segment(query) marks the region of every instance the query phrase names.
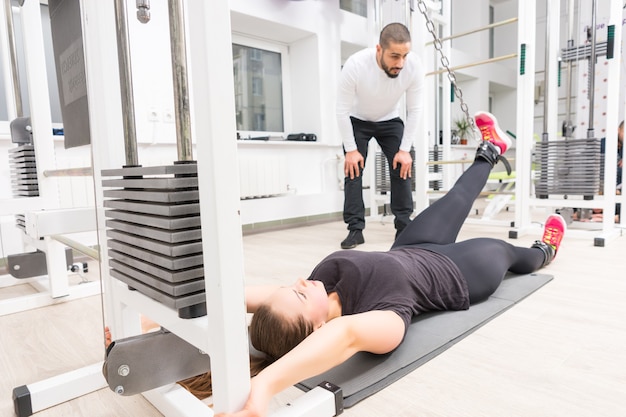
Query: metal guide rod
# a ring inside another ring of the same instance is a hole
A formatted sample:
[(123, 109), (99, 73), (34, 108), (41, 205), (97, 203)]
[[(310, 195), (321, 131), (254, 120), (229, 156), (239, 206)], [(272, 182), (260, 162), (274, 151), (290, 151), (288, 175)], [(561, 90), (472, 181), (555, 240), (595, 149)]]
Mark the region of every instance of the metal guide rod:
[[(486, 25), (482, 27), (452, 35), (445, 37), (440, 38), (441, 42), (454, 39), (476, 33), (486, 30), (505, 25), (513, 23), (518, 21), (517, 17), (512, 18)], [(426, 42), (426, 45), (430, 45), (434, 43), (434, 41)]]
[(138, 160), (133, 92), (132, 74), (128, 28), (126, 0), (115, 0), (115, 6), (118, 60), (121, 92), (125, 153), (125, 161), (127, 166), (138, 166)]
[(568, 5), (567, 15), (568, 17), (568, 41), (571, 40), (573, 41), (574, 34), (575, 30), (574, 26), (575, 6), (575, 1), (577, 0), (569, 0)]
[(549, 0), (546, 3), (546, 18), (545, 41), (545, 62), (544, 66), (545, 70), (544, 79), (544, 86), (543, 129), (542, 139), (547, 140), (548, 138), (548, 114), (551, 97), (548, 91), (548, 84), (551, 74), (551, 66), (548, 64), (551, 58), (550, 53), (550, 31), (549, 18), (551, 10), (551, 1)]
[(17, 50), (15, 41), (15, 37), (12, 7), (12, 0), (4, 0), (5, 11), (5, 15), (10, 53), (12, 82), (14, 91), (14, 97), (16, 109), (16, 117), (23, 117), (23, 106), (21, 92), (21, 87), (19, 77), (19, 71), (17, 59)]
[(97, 261), (101, 259), (98, 251), (92, 248), (74, 240), (61, 235), (53, 235), (49, 237), (93, 259)]
[[(486, 64), (505, 60), (514, 58), (518, 56), (517, 52), (511, 54), (505, 55), (475, 62), (457, 66), (450, 67), (449, 71), (455, 71), (461, 69), (482, 65)], [(448, 72), (448, 69), (440, 69), (442, 70), (433, 71), (426, 74), (426, 76), (434, 75)]]
[(587, 133), (587, 138), (592, 138), (595, 136), (594, 125), (595, 79), (596, 53), (596, 0), (592, 0), (592, 15), (591, 32), (592, 36), (591, 47), (591, 54), (589, 58), (589, 121)]
[(90, 167), (83, 167), (79, 168), (71, 168), (51, 170), (44, 170), (42, 174), (46, 177), (57, 177), (80, 176), (89, 176), (93, 175), (93, 169)]
[(173, 84), (177, 138), (178, 161), (193, 161), (193, 156), (191, 138), (191, 132), (188, 79), (184, 20), (181, 0), (168, 0), (170, 31), (170, 37), (172, 64)]
[[(573, 130), (571, 120), (570, 120), (572, 104), (571, 103), (572, 99), (573, 77), (573, 67), (574, 63), (571, 61), (567, 61), (567, 79), (568, 77), (566, 93), (566, 113), (564, 123), (565, 129), (563, 129), (563, 135), (570, 138), (573, 134)], [(573, 33), (574, 35), (574, 4), (575, 0), (570, 0), (568, 4), (568, 36), (567, 47), (571, 49), (574, 45)]]

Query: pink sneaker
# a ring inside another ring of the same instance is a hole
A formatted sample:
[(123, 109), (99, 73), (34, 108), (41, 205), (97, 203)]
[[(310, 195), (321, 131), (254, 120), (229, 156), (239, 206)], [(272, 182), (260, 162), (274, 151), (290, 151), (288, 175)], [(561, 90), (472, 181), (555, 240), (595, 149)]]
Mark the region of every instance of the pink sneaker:
[(557, 214), (551, 214), (546, 220), (544, 228), (544, 233), (541, 241), (551, 246), (554, 250), (556, 256), (567, 227), (564, 219), (561, 215)]
[(500, 149), (500, 155), (505, 153), (512, 143), (511, 139), (499, 128), (496, 118), (491, 113), (481, 111), (476, 113), (474, 117), (475, 119), (476, 125), (480, 130), (483, 140), (490, 142)]

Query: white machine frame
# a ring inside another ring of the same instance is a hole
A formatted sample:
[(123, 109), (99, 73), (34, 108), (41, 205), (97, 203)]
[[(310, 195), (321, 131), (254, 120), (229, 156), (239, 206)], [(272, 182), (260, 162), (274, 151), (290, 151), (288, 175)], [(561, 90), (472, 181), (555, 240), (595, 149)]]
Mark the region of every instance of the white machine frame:
[[(244, 308), (243, 257), (239, 211), (238, 172), (231, 164), (237, 160), (235, 141), (224, 139), (236, 137), (234, 98), (230, 87), (233, 75), (230, 65), (212, 65), (215, 61), (228, 62), (231, 58), (230, 10), (227, 2), (190, 1), (186, 3), (187, 32), (190, 79), (191, 116), (196, 140), (204, 261), (207, 316), (193, 319), (181, 319), (175, 311), (135, 291), (130, 291), (127, 286), (109, 275), (107, 251), (102, 251), (100, 258), (105, 317), (115, 339), (136, 335), (140, 332), (140, 314), (148, 317), (208, 354), (212, 359), (215, 412), (234, 411), (242, 408), (248, 397), (250, 387), (247, 324)], [(89, 106), (96, 205), (96, 228), (102, 240), (105, 236), (104, 211), (101, 173), (103, 169), (123, 167), (123, 143), (121, 99), (119, 84), (113, 2), (81, 0), (81, 8)], [(24, 405), (24, 409), (33, 413), (107, 386), (99, 363), (42, 381), (16, 388), (22, 395), (14, 401)], [(177, 384), (173, 384), (142, 393), (160, 412), (169, 417), (213, 416), (214, 411)], [(337, 415), (335, 394), (323, 388), (316, 388), (274, 413), (276, 417), (292, 416), (321, 417)], [(30, 23), (40, 28), (38, 3), (26, 2), (22, 13), (33, 19)], [(232, 181), (223, 181), (223, 172), (232, 174)]]
[[(562, 207), (601, 208), (607, 213), (612, 213), (616, 202), (624, 202), (623, 196), (615, 196), (616, 168), (615, 164), (617, 145), (616, 135), (608, 135), (606, 139), (605, 168), (605, 175), (603, 195), (593, 200), (566, 198), (558, 198), (540, 199), (531, 197), (531, 175), (517, 175), (515, 228), (509, 232), (509, 237), (516, 237), (536, 228), (531, 222), (530, 207), (545, 207), (552, 210)], [(615, 57), (608, 62), (607, 99), (607, 126), (618, 126), (620, 74), (620, 62), (622, 38), (622, 2), (618, 0), (610, 0), (610, 25), (614, 25)], [(518, 87), (518, 98), (517, 133), (520, 138), (533, 138), (533, 92), (535, 67), (534, 50), (527, 49), (526, 71), (527, 75)], [(569, 229), (567, 235), (587, 238), (592, 234), (594, 246), (603, 246), (622, 233), (620, 225), (615, 224), (612, 216), (604, 216), (601, 230), (594, 231)], [(530, 168), (533, 141), (518, 141), (516, 152), (516, 163)], [(550, 33), (559, 33), (560, 0), (548, 0)], [(548, 106), (548, 138), (556, 138), (557, 104), (555, 99)], [(558, 41), (553, 35), (548, 42), (547, 65), (556, 66), (558, 61)], [(519, 24), (520, 42), (524, 42), (529, 46), (535, 44), (535, 32)], [(519, 2), (521, 20), (522, 16), (527, 14), (532, 17), (536, 16), (535, 2)], [(550, 73), (554, 75), (546, 81), (546, 90), (552, 97), (556, 97), (557, 79), (557, 72), (555, 68)], [(626, 225), (622, 215), (621, 226)]]
[[(38, 2), (26, 2), (24, 7), (14, 9), (20, 17), (24, 45), (25, 73), (29, 96), (31, 124), (33, 131), (35, 153), (37, 157), (37, 173), (39, 185), (39, 196), (35, 197), (3, 199), (0, 203), (0, 216), (14, 215), (19, 213), (25, 215), (27, 226), (25, 232), (21, 235), (24, 248), (36, 249), (45, 253), (47, 266), (47, 275), (33, 278), (17, 279), (10, 276), (0, 276), (0, 288), (28, 284), (38, 292), (32, 294), (13, 297), (0, 301), (0, 315), (6, 315), (93, 295), (100, 294), (100, 283), (95, 281), (71, 285), (64, 252), (67, 245), (58, 241), (55, 236), (95, 230), (95, 217), (93, 209), (75, 210), (60, 210), (58, 190), (56, 178), (44, 176), (44, 171), (56, 169), (49, 97), (40, 9)], [(5, 8), (0, 6), (0, 43), (4, 68), (8, 113), (11, 120), (18, 116), (13, 88), (9, 88), (11, 81), (9, 76), (11, 73)], [(48, 230), (40, 229), (43, 224), (48, 225)]]
[[(528, 233), (537, 234), (541, 225), (531, 220), (531, 209), (544, 206), (548, 212), (563, 207), (601, 208), (606, 212), (612, 212), (615, 203), (625, 203), (624, 195), (615, 195), (614, 185), (616, 176), (616, 135), (608, 135), (606, 139), (604, 194), (593, 200), (585, 200), (572, 197), (541, 199), (532, 197), (533, 179), (529, 171), (522, 168), (532, 166), (533, 141), (526, 139), (534, 137), (534, 108), (536, 37), (536, 27), (525, 22), (536, 22), (536, 3), (519, 1), (518, 5), (517, 66), (517, 114), (516, 136), (515, 163), (518, 168), (516, 177), (514, 206), (515, 216), (514, 225), (509, 231), (509, 238), (516, 238)], [(626, 113), (618, 120), (620, 75), (620, 62), (622, 38), (622, 3), (617, 0), (610, 0), (610, 25), (614, 25), (615, 58), (609, 61), (609, 75), (607, 85), (607, 126), (617, 126), (619, 120), (626, 118)], [(568, 230), (568, 237), (593, 238), (594, 245), (603, 246), (613, 238), (620, 235), (626, 222), (623, 215), (620, 224), (615, 224), (611, 216), (604, 216), (600, 230)], [(552, 75), (546, 82), (546, 90), (553, 97), (557, 96), (558, 73), (556, 69), (559, 52), (558, 37), (550, 36), (547, 48), (547, 64)], [(449, 134), (450, 107), (456, 104), (445, 101), (442, 107), (443, 150), (444, 160), (450, 159), (451, 149)], [(552, 33), (559, 33), (561, 13), (559, 0), (549, 0), (547, 4), (548, 10), (548, 24)], [(558, 114), (557, 100), (552, 100), (548, 105), (548, 138), (556, 138)], [(418, 212), (427, 207), (428, 201), (422, 197), (427, 195), (428, 185), (426, 175), (423, 181), (417, 181), (416, 208)], [(443, 10), (447, 11), (448, 15), (434, 13), (432, 17), (442, 24), (445, 37), (450, 35), (450, 0), (443, 0)], [(434, 120), (433, 109), (426, 106), (425, 129), (421, 137), (429, 138), (429, 131), (435, 132), (430, 121)], [(443, 165), (444, 189), (449, 189), (453, 176), (449, 165)], [(428, 154), (428, 140), (416, 141), (416, 156)], [(488, 217), (484, 219), (468, 219), (468, 223), (498, 224), (510, 227), (510, 223), (492, 220)], [(519, 74), (521, 44), (525, 44), (525, 74)], [(443, 97), (449, 97), (451, 85), (447, 77), (442, 77)], [(422, 54), (428, 66), (437, 66), (429, 55)], [(443, 51), (449, 57), (451, 52), (448, 42), (443, 42)], [(436, 92), (429, 82), (427, 96), (436, 97)], [(417, 166), (424, 161), (416, 160)], [(415, 34), (419, 28), (413, 28)]]

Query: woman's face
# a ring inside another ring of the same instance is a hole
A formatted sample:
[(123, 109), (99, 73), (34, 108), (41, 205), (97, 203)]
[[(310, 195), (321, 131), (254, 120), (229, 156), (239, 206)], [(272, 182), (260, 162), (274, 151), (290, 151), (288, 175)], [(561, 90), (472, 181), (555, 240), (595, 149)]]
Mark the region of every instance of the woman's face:
[(299, 278), (293, 285), (279, 288), (268, 300), (271, 303), (273, 310), (282, 312), (286, 317), (292, 317), (301, 316), (306, 320), (312, 323), (316, 329), (326, 322), (329, 310), (327, 293), (322, 282), (306, 280)]

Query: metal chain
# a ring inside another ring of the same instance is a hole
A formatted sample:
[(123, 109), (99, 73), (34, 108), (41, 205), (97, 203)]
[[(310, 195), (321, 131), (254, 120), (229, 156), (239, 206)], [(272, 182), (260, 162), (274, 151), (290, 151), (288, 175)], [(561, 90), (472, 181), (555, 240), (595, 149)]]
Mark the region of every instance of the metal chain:
[(449, 81), (453, 87), (454, 94), (459, 99), (460, 107), (464, 114), (473, 134), (477, 131), (473, 117), (470, 116), (468, 107), (463, 98), (462, 90), (458, 87), (454, 71), (450, 67), (449, 59), (444, 55), (442, 43), (437, 34), (434, 22), (429, 16), (427, 6), (423, 0), (417, 0), (417, 5), (420, 12), (422, 13), (426, 20), (426, 27), (432, 36), (433, 38), (433, 44), (440, 56), (441, 65), (446, 69)]

